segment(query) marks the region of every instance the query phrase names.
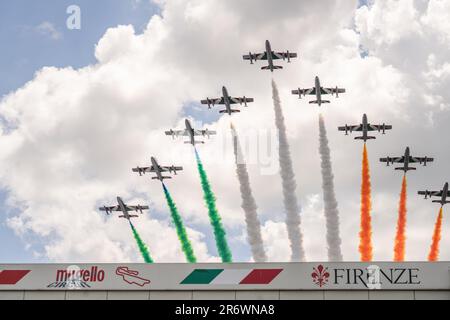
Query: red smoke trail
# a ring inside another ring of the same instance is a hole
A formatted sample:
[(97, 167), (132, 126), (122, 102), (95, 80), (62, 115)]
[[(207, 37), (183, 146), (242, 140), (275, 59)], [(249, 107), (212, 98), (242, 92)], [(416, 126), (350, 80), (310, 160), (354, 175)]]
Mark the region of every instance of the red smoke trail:
[(406, 227), (407, 217), (407, 180), (406, 173), (403, 177), (403, 179), (400, 197), (399, 208), (399, 212), (397, 226), (397, 231), (395, 240), (394, 255), (394, 261), (399, 262), (403, 262), (405, 258)]
[(373, 254), (372, 251), (372, 243), (371, 238), (372, 234), (371, 219), (371, 190), (370, 173), (368, 157), (367, 151), (366, 144), (364, 144), (363, 154), (362, 169), (361, 201), (361, 212), (360, 239), (359, 251), (361, 256), (361, 261), (366, 262), (372, 261)]
[(438, 261), (439, 255), (439, 245), (441, 238), (441, 230), (443, 215), (443, 209), (441, 206), (439, 213), (436, 223), (431, 246), (430, 251), (428, 258), (429, 261), (432, 262)]

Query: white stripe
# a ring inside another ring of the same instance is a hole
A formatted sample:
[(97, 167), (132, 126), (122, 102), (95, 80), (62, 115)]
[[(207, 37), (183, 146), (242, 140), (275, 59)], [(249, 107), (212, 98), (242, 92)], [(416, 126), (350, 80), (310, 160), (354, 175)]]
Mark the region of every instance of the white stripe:
[(226, 269), (218, 275), (210, 284), (219, 285), (234, 284), (238, 284), (253, 270), (245, 269)]

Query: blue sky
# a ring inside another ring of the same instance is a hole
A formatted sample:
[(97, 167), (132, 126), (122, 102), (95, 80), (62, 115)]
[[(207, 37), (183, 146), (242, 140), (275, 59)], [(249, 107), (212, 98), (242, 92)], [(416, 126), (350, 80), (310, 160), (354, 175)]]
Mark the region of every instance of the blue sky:
[[(20, 0), (0, 2), (0, 41), (3, 45), (0, 51), (0, 73), (2, 77), (0, 84), (0, 97), (20, 87), (28, 81), (32, 79), (35, 72), (45, 66), (52, 66), (63, 67), (70, 66), (78, 68), (95, 62), (94, 49), (97, 42), (109, 27), (113, 27), (122, 24), (132, 24), (138, 33), (142, 31), (153, 14), (158, 13), (158, 8), (146, 0), (77, 0), (42, 0), (38, 1)], [(0, 209), (2, 213), (0, 221), (0, 262), (13, 262), (42, 261), (33, 254), (33, 250), (42, 251), (38, 241), (26, 240), (34, 244), (31, 251), (26, 249), (21, 239), (13, 234), (11, 230), (5, 226), (5, 218), (14, 213), (5, 204), (6, 191), (1, 191), (0, 196)], [(68, 17), (66, 10), (69, 5), (78, 5), (81, 9), (81, 30), (70, 30), (66, 28), (66, 21)], [(38, 26), (49, 23), (54, 27), (56, 36), (40, 31)]]
[[(94, 51), (95, 45), (107, 29), (122, 24), (133, 24), (137, 32), (143, 31), (152, 14), (156, 14), (158, 9), (148, 1), (124, 0), (42, 0), (38, 1), (16, 0), (16, 1), (0, 1), (0, 40), (3, 44), (0, 53), (0, 68), (3, 78), (0, 82), (0, 95), (3, 95), (21, 86), (32, 78), (34, 73), (44, 66), (50, 65), (60, 67), (70, 66), (77, 68), (95, 62)], [(82, 24), (81, 30), (67, 30), (66, 25), (67, 16), (66, 11), (68, 6), (75, 4), (81, 8)], [(49, 35), (44, 34), (38, 30), (38, 26), (47, 21), (52, 24), (60, 35), (60, 39), (54, 39)]]

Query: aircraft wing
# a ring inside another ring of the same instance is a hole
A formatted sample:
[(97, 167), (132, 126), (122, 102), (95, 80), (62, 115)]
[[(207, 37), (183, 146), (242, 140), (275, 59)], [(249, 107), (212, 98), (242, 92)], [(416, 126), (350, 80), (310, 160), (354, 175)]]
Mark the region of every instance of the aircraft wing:
[[(432, 196), (441, 197), (443, 192), (444, 191), (419, 191), (418, 194), (421, 195)], [(450, 190), (449, 192), (448, 191), (450, 197)]]
[(349, 132), (358, 131), (362, 131), (363, 127), (362, 125), (352, 125), (354, 126), (349, 126), (345, 127), (345, 126), (338, 127), (338, 130), (341, 131), (351, 131)]
[(102, 206), (104, 207), (100, 207), (99, 210), (102, 211), (110, 212), (117, 211), (121, 211), (120, 207), (118, 206)]
[(334, 87), (336, 88), (321, 88), (322, 92), (322, 94), (335, 94), (344, 93), (347, 91), (343, 88), (338, 88)]
[(304, 89), (300, 89), (300, 88), (296, 90), (292, 90), (292, 94), (301, 96), (302, 95), (315, 95), (316, 93), (316, 89), (314, 88)]
[(216, 131), (207, 130), (207, 129), (205, 130), (194, 130), (194, 135), (197, 136), (204, 136), (215, 135), (216, 133)]
[(380, 158), (380, 162), (397, 163), (404, 163), (405, 161), (405, 157), (403, 156), (401, 157), (397, 157), (389, 158), (391, 157), (384, 158)]
[(161, 171), (165, 172), (170, 171), (179, 171), (183, 170), (183, 167), (177, 166), (179, 167), (175, 166), (162, 166), (161, 169)]
[(169, 136), (187, 136), (189, 135), (187, 131), (188, 130), (172, 130), (168, 131), (165, 131), (165, 134)]
[(150, 167), (143, 167), (133, 168), (132, 171), (135, 172), (139, 173), (148, 172), (154, 172), (156, 171), (154, 167), (152, 166)]
[(277, 59), (286, 59), (295, 58), (297, 57), (297, 53), (285, 52), (272, 52), (272, 59), (276, 60)]
[(215, 105), (223, 105), (225, 102), (223, 97), (221, 98), (208, 98), (204, 100), (201, 100), (201, 104), (210, 105), (214, 106)]
[(390, 125), (373, 125), (369, 124), (368, 127), (368, 131), (376, 131), (391, 130), (392, 128), (392, 126)]
[(267, 60), (267, 56), (266, 52), (262, 53), (254, 54), (244, 55), (243, 58), (245, 60), (251, 60), (255, 61), (258, 60)]
[(129, 211), (134, 211), (138, 212), (136, 211), (148, 210), (149, 208), (149, 206), (128, 206), (127, 204), (126, 209)]
[(243, 104), (243, 103), (245, 104), (249, 103), (254, 102), (254, 100), (253, 98), (241, 97), (231, 97), (231, 104), (238, 104), (236, 103)]
[(425, 162), (433, 162), (434, 160), (434, 158), (422, 157), (413, 157), (411, 156), (409, 160), (410, 163), (419, 163), (421, 164)]

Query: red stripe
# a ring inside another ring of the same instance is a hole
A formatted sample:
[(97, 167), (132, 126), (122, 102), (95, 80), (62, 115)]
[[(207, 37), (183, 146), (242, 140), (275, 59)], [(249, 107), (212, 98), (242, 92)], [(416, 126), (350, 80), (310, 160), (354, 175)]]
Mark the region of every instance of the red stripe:
[(30, 272), (30, 270), (2, 270), (4, 271), (0, 271), (0, 285), (14, 285), (16, 284)]
[(240, 283), (241, 284), (267, 284), (271, 283), (273, 279), (279, 275), (283, 270), (284, 269), (255, 269), (247, 275)]

